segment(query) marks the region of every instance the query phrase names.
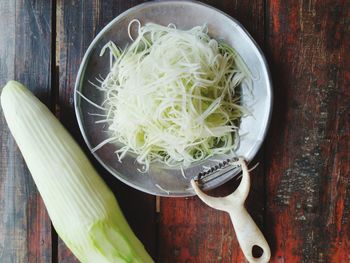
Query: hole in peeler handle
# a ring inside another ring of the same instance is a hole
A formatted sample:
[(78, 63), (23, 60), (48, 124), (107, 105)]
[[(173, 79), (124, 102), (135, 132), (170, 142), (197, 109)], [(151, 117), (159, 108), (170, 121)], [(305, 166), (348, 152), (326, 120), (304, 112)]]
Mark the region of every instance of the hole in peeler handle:
[(252, 254), (254, 258), (259, 258), (264, 254), (264, 250), (259, 246), (258, 245), (254, 245), (252, 248)]

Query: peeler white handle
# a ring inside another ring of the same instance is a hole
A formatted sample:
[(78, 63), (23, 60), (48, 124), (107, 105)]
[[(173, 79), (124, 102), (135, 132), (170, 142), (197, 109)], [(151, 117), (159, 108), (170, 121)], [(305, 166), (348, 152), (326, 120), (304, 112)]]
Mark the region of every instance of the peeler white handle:
[[(232, 208), (229, 212), (235, 231), (237, 238), (244, 255), (249, 262), (264, 263), (268, 262), (271, 255), (269, 246), (263, 235), (247, 211), (244, 206)], [(253, 250), (254, 246), (258, 246), (261, 250), (262, 253), (260, 257), (257, 258), (253, 256)]]
[[(202, 192), (194, 180), (191, 181), (192, 186), (200, 199), (212, 208), (228, 212), (230, 215), (236, 234), (240, 246), (247, 260), (252, 263), (265, 263), (269, 261), (271, 254), (269, 246), (265, 238), (245, 208), (244, 203), (249, 192), (250, 184), (250, 179), (247, 167), (243, 159), (238, 159), (240, 160), (236, 163), (242, 167), (242, 180), (235, 192), (225, 197), (212, 197)], [(262, 253), (260, 257), (253, 257), (253, 250), (254, 246), (258, 246), (261, 250)]]

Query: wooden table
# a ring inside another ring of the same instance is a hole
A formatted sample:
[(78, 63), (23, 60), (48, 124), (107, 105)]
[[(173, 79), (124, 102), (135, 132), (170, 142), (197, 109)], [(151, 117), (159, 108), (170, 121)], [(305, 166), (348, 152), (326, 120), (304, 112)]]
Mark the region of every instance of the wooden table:
[[(265, 52), (271, 70), (274, 87), (274, 107), (271, 125), (266, 141), (256, 160), (260, 165), (252, 174), (253, 187), (246, 205), (266, 236), (272, 250), (272, 262), (350, 262), (350, 56), (350, 0), (263, 0), (219, 1), (209, 0), (204, 2), (219, 8), (237, 19), (245, 26)], [(144, 1), (100, 0), (91, 1), (47, 0), (0, 0), (0, 84), (1, 88), (9, 79), (15, 79), (24, 83), (43, 101), (48, 105), (61, 121), (84, 147), (74, 114), (72, 92), (78, 68), (85, 50), (96, 34), (112, 19), (123, 11)], [(115, 193), (129, 222), (152, 256), (159, 262), (245, 262), (227, 215), (209, 208), (196, 198), (156, 198), (129, 188), (115, 179), (92, 160)], [(57, 236), (51, 224), (44, 206), (18, 149), (8, 129), (0, 108), (0, 262), (78, 262)], [(231, 192), (234, 184), (230, 183), (213, 194), (222, 194)]]

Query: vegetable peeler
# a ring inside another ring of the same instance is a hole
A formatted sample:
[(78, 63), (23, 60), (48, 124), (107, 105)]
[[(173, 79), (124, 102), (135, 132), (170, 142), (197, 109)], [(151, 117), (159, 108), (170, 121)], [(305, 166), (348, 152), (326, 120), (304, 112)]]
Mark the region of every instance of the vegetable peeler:
[[(246, 209), (244, 204), (249, 192), (250, 186), (250, 178), (247, 166), (245, 162), (241, 157), (238, 160), (230, 161), (209, 169), (208, 171), (200, 174), (195, 178), (191, 180), (191, 184), (194, 190), (200, 199), (209, 206), (215, 209), (229, 213), (236, 235), (241, 248), (246, 258), (249, 262), (264, 263), (269, 261), (271, 254), (269, 246), (262, 233), (253, 220)], [(228, 196), (222, 197), (213, 197), (206, 194), (201, 190), (200, 185), (220, 176), (233, 171), (235, 169), (242, 169), (242, 178), (240, 184), (236, 190)], [(253, 248), (260, 248), (261, 254), (258, 258), (253, 255)]]

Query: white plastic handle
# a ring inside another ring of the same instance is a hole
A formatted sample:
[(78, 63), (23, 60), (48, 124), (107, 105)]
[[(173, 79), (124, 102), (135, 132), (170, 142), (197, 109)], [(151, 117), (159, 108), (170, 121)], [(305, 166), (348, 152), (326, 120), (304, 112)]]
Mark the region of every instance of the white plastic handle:
[[(242, 168), (242, 179), (240, 184), (236, 190), (231, 194), (225, 197), (212, 197), (202, 192), (194, 180), (191, 181), (192, 186), (200, 199), (209, 206), (215, 209), (228, 212), (230, 216), (240, 246), (247, 260), (252, 263), (264, 263), (269, 262), (271, 255), (270, 249), (268, 244), (262, 233), (253, 220), (245, 208), (244, 203), (249, 192), (250, 186), (250, 178), (247, 166), (243, 159), (240, 158), (238, 162), (233, 164), (239, 164)], [(262, 251), (262, 255), (257, 258), (253, 256), (253, 246), (258, 246)]]

